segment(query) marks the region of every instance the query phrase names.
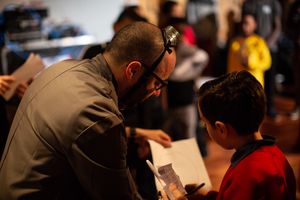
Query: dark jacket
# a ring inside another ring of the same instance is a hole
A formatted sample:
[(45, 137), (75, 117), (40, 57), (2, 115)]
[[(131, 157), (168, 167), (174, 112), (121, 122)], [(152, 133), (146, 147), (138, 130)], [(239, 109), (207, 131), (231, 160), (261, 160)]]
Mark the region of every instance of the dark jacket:
[(126, 158), (127, 142), (123, 122), (123, 117), (118, 108), (113, 76), (101, 54), (92, 59), (80, 61), (70, 60), (64, 61), (54, 65), (49, 68), (34, 80), (22, 100), (17, 112), (10, 131), (7, 144), (0, 165), (0, 200), (21, 199), (115, 199), (140, 199), (127, 167)]

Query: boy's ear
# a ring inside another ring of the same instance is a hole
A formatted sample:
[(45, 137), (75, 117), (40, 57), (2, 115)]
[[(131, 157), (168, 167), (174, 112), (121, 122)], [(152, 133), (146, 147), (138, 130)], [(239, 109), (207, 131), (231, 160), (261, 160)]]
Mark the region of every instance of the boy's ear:
[(228, 130), (226, 124), (220, 121), (216, 121), (215, 124), (216, 129), (220, 132), (218, 133), (220, 133), (224, 135), (228, 133)]

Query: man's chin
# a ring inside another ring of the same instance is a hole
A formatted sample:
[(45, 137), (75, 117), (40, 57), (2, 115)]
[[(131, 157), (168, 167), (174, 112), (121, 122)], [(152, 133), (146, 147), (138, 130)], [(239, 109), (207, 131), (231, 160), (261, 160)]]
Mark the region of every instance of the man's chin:
[(138, 104), (143, 102), (149, 98), (150, 97), (152, 96), (150, 95), (148, 95), (142, 98), (136, 99), (137, 98), (133, 99), (128, 99), (127, 101), (121, 100), (119, 102), (119, 109), (122, 110), (130, 109), (137, 105)]
[(137, 104), (142, 102), (147, 99), (145, 98), (143, 99), (142, 99), (138, 101), (134, 100), (136, 101), (127, 101), (123, 102), (125, 101), (120, 101), (119, 104), (119, 109), (122, 110), (130, 109), (137, 105)]

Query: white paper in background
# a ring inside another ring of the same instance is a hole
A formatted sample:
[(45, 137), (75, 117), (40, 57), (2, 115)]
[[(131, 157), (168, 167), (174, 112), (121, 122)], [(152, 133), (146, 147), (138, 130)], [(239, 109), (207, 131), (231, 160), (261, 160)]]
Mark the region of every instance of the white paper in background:
[(8, 100), (13, 96), (16, 89), (19, 84), (19, 83), (28, 81), (29, 80), (32, 78), (34, 78), (38, 73), (44, 69), (44, 64), (40, 56), (36, 54), (32, 53), (31, 53), (23, 65), (21, 65), (18, 69), (14, 71), (11, 75), (15, 77), (17, 79), (10, 85), (10, 89), (2, 96), (6, 99), (4, 100)]
[[(196, 141), (194, 137), (190, 139), (188, 139), (172, 142), (172, 148), (165, 148), (159, 144), (153, 141), (149, 140), (153, 161), (153, 165), (157, 168), (160, 166), (172, 163), (173, 168), (176, 173), (180, 178), (181, 181), (184, 186), (187, 184), (196, 184), (198, 185), (204, 182), (205, 184), (204, 188), (208, 190), (212, 190), (212, 185), (205, 166)], [(161, 186), (157, 180), (155, 180), (157, 189), (162, 190)]]

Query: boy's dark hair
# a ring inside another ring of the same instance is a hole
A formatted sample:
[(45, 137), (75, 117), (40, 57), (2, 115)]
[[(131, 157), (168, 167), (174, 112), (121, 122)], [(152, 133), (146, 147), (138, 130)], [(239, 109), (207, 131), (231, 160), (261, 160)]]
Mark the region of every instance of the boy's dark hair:
[(218, 78), (204, 83), (200, 88), (198, 93), (199, 97), (199, 107), (203, 116), (207, 119), (213, 127), (216, 121), (221, 121), (230, 124), (240, 135), (250, 134), (258, 131), (264, 117), (266, 109), (266, 99), (264, 91), (260, 83), (256, 79), (256, 78), (246, 71), (240, 71), (231, 73), (221, 76)]

